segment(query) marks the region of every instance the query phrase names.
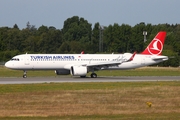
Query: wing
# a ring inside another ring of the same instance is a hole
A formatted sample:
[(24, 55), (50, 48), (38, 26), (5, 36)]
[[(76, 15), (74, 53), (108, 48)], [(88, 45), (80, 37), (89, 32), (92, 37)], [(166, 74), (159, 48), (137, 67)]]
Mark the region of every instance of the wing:
[[(112, 66), (116, 66), (122, 64), (122, 63), (132, 61), (136, 53), (135, 51), (133, 54), (129, 53), (124, 53), (121, 59), (118, 59), (114, 61), (101, 62), (85, 64), (79, 63), (81, 64), (75, 64), (77, 66), (85, 66), (89, 68), (89, 69), (93, 69), (91, 68), (96, 69), (98, 69), (96, 70), (103, 68), (109, 67)], [(74, 64), (68, 64), (69, 65), (65, 65), (64, 68), (64, 69), (68, 69), (68, 70), (72, 67), (70, 66), (74, 66)]]
[(118, 65), (123, 64), (121, 63), (132, 61), (136, 53), (137, 52), (132, 53), (134, 54), (128, 53), (123, 54), (123, 55), (122, 59), (118, 59), (115, 61), (101, 62), (89, 64), (85, 65), (88, 67), (106, 67)]

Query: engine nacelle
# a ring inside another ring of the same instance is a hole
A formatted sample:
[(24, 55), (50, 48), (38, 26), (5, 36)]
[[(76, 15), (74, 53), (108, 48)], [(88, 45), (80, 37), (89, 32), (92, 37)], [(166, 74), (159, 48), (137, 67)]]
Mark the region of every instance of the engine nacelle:
[(71, 69), (71, 74), (75, 76), (86, 76), (87, 72), (87, 67), (85, 66), (72, 66)]
[(55, 73), (58, 75), (69, 75), (70, 74), (70, 70), (62, 69), (57, 69), (59, 70), (55, 70)]

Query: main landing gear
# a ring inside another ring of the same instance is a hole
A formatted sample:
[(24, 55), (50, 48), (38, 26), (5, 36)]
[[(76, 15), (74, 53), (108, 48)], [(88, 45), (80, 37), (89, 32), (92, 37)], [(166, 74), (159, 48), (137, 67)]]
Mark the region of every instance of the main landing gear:
[(25, 73), (28, 73), (24, 70), (23, 78), (27, 78), (27, 74)]
[[(93, 73), (89, 76), (91, 76), (91, 78), (97, 78), (97, 74), (95, 73)], [(79, 76), (82, 78), (86, 78), (86, 76)]]
[(96, 73), (92, 73), (91, 76), (91, 78), (97, 78), (97, 74)]

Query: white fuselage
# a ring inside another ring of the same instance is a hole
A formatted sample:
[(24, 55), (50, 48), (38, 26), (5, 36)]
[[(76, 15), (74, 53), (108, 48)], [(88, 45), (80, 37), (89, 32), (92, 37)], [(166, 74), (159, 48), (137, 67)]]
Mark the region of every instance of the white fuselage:
[[(96, 64), (104, 62), (118, 61), (118, 60), (122, 59), (123, 55), (124, 54), (24, 54), (13, 57), (13, 59), (7, 62), (6, 62), (5, 66), (12, 69), (21, 70), (50, 70), (65, 69), (70, 70), (71, 66), (76, 65), (83, 65), (92, 64), (96, 63)], [(103, 69), (110, 69), (115, 70), (113, 69), (119, 70), (128, 69), (132, 69), (149, 65), (156, 64), (163, 61), (167, 60), (169, 58), (166, 56), (158, 56), (148, 55), (136, 54), (133, 60), (129, 62), (125, 62), (121, 64), (117, 65), (100, 68)], [(160, 59), (157, 58), (160, 57)]]

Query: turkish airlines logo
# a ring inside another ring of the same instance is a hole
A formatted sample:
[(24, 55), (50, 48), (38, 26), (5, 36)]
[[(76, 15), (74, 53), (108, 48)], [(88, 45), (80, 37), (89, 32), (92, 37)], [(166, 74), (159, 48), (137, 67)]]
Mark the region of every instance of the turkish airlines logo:
[(162, 42), (158, 39), (154, 38), (156, 39), (153, 39), (152, 44), (151, 43), (148, 47), (149, 54), (150, 53), (153, 55), (157, 55), (161, 54), (163, 47), (163, 46)]

